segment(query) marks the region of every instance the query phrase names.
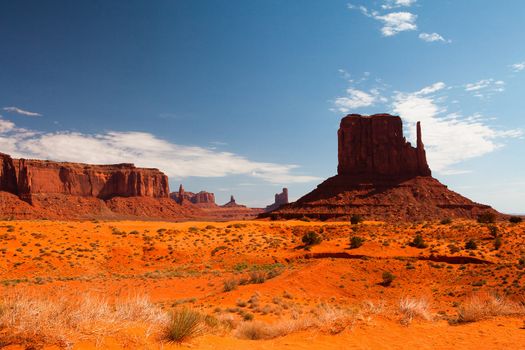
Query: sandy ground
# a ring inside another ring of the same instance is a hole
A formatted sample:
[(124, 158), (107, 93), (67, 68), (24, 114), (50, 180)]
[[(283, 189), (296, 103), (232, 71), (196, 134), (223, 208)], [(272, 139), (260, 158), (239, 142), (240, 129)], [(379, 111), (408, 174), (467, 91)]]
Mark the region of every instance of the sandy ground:
[[(455, 221), (447, 225), (436, 223), (401, 224), (394, 225), (377, 222), (367, 222), (359, 224), (291, 221), (188, 222), (182, 223), (122, 221), (57, 222), (59, 221), (0, 221), (0, 290), (4, 296), (29, 293), (52, 300), (59, 298), (79, 298), (86, 294), (103, 296), (115, 300), (135, 295), (147, 295), (157, 308), (166, 312), (181, 307), (188, 307), (218, 318), (229, 318), (237, 326), (242, 323), (260, 321), (270, 324), (287, 320), (310, 317), (321, 306), (337, 310), (351, 310), (356, 315), (351, 322), (335, 332), (317, 326), (268, 340), (239, 339), (235, 330), (207, 332), (181, 346), (196, 349), (275, 349), (492, 349), (525, 347), (524, 316), (492, 317), (476, 322), (455, 324), (462, 304), (471, 296), (480, 293), (502, 296), (519, 304), (525, 296), (524, 242), (525, 224), (484, 225), (471, 221)], [(182, 347), (164, 343), (154, 334), (145, 333), (140, 329), (125, 329), (117, 336), (108, 335), (94, 339), (72, 335), (73, 349), (124, 348), (165, 349)], [(399, 303), (404, 297), (427, 301), (432, 320), (416, 319), (403, 326)], [(300, 238), (311, 230), (324, 238), (321, 243), (305, 250)], [(349, 249), (350, 236), (364, 237), (364, 244), (356, 249)], [(408, 245), (419, 233), (427, 246), (421, 249)], [(386, 287), (383, 283), (383, 272), (394, 274), (393, 282)], [(364, 312), (363, 304), (381, 305), (380, 310)], [(264, 274), (264, 280), (259, 283), (249, 282), (254, 273)], [(224, 284), (233, 280), (239, 285), (227, 292)], [(501, 238), (502, 246), (496, 250), (494, 246), (495, 234)], [(465, 249), (465, 244), (473, 238), (477, 249)], [(12, 349), (24, 347), (9, 345)]]

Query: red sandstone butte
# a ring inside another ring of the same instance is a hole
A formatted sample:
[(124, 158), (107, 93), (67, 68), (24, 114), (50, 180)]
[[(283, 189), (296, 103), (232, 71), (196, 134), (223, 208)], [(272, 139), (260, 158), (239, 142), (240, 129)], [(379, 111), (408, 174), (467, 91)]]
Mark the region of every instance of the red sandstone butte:
[(400, 117), (387, 114), (379, 114), (368, 116), (352, 114), (342, 118), (338, 132), (338, 173), (317, 186), (314, 190), (293, 203), (288, 204), (268, 213), (261, 214), (260, 217), (270, 217), (274, 219), (285, 219), (309, 217), (319, 219), (346, 219), (355, 214), (363, 215), (366, 219), (389, 220), (415, 220), (438, 219), (448, 217), (464, 217), (471, 218), (487, 211), (498, 213), (489, 206), (476, 203), (450, 190), (433, 177), (427, 163), (420, 122), (417, 123), (417, 142), (414, 148), (403, 136), (402, 122)]
[(352, 114), (342, 118), (338, 132), (338, 175), (352, 175), (370, 178), (411, 178), (417, 176), (431, 176), (431, 172), (426, 160), (426, 154), (423, 146), (420, 123), (417, 123), (417, 145), (415, 149), (403, 136), (402, 123), (400, 118), (385, 114), (378, 114), (371, 116), (364, 116)]

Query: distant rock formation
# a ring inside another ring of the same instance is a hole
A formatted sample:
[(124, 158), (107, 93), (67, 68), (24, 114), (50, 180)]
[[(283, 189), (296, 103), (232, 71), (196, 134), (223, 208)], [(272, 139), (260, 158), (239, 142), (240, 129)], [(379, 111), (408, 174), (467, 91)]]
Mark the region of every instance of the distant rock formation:
[(60, 194), (107, 199), (114, 197), (142, 197), (167, 198), (169, 193), (168, 177), (157, 169), (136, 168), (133, 164), (91, 165), (87, 164), (24, 159), (12, 159), (9, 155), (0, 154), (1, 169), (0, 174), (0, 190), (16, 194), (22, 199), (30, 203), (33, 196), (43, 194)]
[(284, 218), (297, 218), (308, 217), (320, 219), (347, 218), (354, 214), (360, 214), (369, 219), (390, 220), (412, 220), (435, 219), (450, 217), (464, 217), (471, 218), (488, 211), (498, 213), (490, 207), (476, 203), (452, 191), (431, 176), (431, 172), (426, 160), (426, 156), (422, 139), (421, 124), (417, 122), (417, 147), (412, 147), (403, 136), (401, 117), (385, 114), (367, 116), (352, 114), (342, 119), (338, 133), (338, 174), (321, 183), (317, 188), (293, 203), (285, 205), (274, 211), (260, 215), (261, 217)]
[(231, 195), (230, 200), (229, 202), (221, 206), (224, 208), (226, 208), (237, 207), (235, 208), (243, 207), (245, 208), (247, 206), (237, 204), (233, 195)]
[(186, 199), (185, 196), (186, 194), (182, 184), (180, 184), (178, 193), (176, 193), (176, 200), (179, 204), (183, 204), (184, 200)]
[(289, 203), (288, 196), (288, 190), (287, 188), (283, 188), (281, 193), (279, 193), (275, 194), (275, 199), (273, 204), (269, 205), (265, 208), (265, 212), (269, 212), (277, 209), (281, 206)]
[(169, 199), (169, 188), (167, 176), (157, 169), (136, 167), (132, 164), (94, 165), (78, 163), (25, 159), (14, 159), (0, 152), (0, 217), (27, 218), (84, 218), (105, 217), (109, 218), (142, 216), (160, 218), (179, 219), (183, 217), (195, 217), (195, 210), (184, 209)]
[(178, 193), (174, 192), (170, 193), (170, 197), (176, 201), (181, 205), (185, 200), (198, 206), (207, 207), (214, 206), (216, 205), (215, 201), (215, 197), (214, 193), (207, 192), (205, 191), (201, 191), (197, 193), (189, 192), (185, 191), (181, 183)]

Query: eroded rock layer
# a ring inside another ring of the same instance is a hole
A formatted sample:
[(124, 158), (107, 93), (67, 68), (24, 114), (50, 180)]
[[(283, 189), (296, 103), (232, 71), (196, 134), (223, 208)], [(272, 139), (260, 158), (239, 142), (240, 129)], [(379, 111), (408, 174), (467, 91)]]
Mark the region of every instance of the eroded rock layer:
[(309, 217), (323, 220), (328, 219), (345, 219), (354, 214), (362, 215), (367, 219), (390, 220), (414, 220), (437, 219), (448, 217), (475, 217), (486, 211), (497, 212), (490, 207), (474, 202), (449, 189), (431, 176), (431, 172), (427, 162), (421, 132), (421, 125), (417, 123), (417, 144), (415, 148), (403, 138), (401, 118), (385, 114), (366, 116), (352, 114), (342, 119), (338, 135), (338, 174), (321, 183), (317, 188), (293, 203), (283, 205), (276, 210), (261, 215), (261, 217), (281, 218), (285, 219)]
[(169, 188), (167, 176), (157, 169), (138, 168), (131, 164), (100, 165), (21, 159), (13, 159), (8, 155), (0, 153), (0, 218), (49, 218), (72, 219), (103, 218), (128, 218), (139, 217), (169, 219), (183, 219), (196, 217), (201, 214), (198, 208), (189, 208), (181, 206), (169, 199)]

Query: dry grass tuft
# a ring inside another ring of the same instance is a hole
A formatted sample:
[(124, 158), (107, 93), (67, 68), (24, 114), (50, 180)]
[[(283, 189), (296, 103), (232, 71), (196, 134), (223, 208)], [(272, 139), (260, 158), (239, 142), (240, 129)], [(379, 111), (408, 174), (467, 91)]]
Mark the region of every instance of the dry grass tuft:
[(459, 309), (458, 322), (474, 322), (491, 317), (500, 316), (514, 316), (525, 315), (525, 306), (519, 303), (512, 301), (500, 296), (488, 293), (479, 293), (474, 295), (473, 295), (464, 302)]
[(432, 316), (429, 310), (429, 304), (427, 300), (422, 298), (417, 299), (415, 298), (402, 298), (399, 303), (399, 310), (403, 316), (400, 323), (407, 325), (411, 323), (414, 318), (420, 318), (426, 320), (432, 320)]
[(315, 309), (309, 315), (294, 319), (284, 320), (271, 324), (259, 321), (241, 322), (234, 335), (239, 338), (252, 340), (271, 339), (284, 336), (291, 333), (311, 329), (315, 329), (332, 334), (336, 334), (341, 332), (347, 328), (353, 325), (357, 317), (356, 313), (352, 311), (338, 309), (322, 304)]
[(170, 319), (165, 328), (164, 337), (167, 341), (179, 343), (189, 340), (204, 333), (205, 328), (204, 323), (205, 317), (198, 312), (187, 308), (176, 310), (170, 314)]
[(3, 306), (0, 315), (0, 329), (4, 329), (0, 336), (0, 344), (37, 344), (56, 345), (62, 347), (71, 347), (78, 339), (91, 340), (98, 343), (103, 337), (119, 333), (127, 328), (139, 325), (146, 329), (144, 336), (146, 339), (153, 332), (161, 328), (168, 320), (167, 315), (143, 296), (127, 298), (111, 304), (108, 299), (88, 294), (75, 296), (67, 298), (47, 295), (32, 295), (28, 293), (19, 292), (14, 294), (5, 295), (0, 302)]

